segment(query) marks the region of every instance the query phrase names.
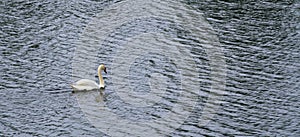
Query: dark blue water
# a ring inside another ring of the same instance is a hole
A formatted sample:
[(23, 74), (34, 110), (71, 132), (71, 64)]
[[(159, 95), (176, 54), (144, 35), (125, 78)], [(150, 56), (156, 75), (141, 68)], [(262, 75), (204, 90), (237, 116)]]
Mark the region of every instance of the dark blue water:
[[(180, 2), (184, 7), (177, 10), (178, 16), (172, 16), (164, 13), (166, 9), (172, 9), (173, 4), (170, 0), (169, 8), (166, 4), (154, 4), (150, 9), (162, 10), (159, 14), (166, 15), (170, 18), (183, 18), (189, 14), (178, 15), (185, 9), (195, 12), (191, 15), (201, 15), (211, 26), (220, 43), (226, 66), (225, 89), (221, 91), (223, 97), (217, 99), (218, 106), (208, 124), (199, 126), (206, 103), (209, 102), (213, 81), (214, 64), (210, 64), (209, 52), (205, 49), (205, 44), (210, 42), (210, 33), (201, 36), (195, 31), (185, 29), (181, 22), (164, 19), (124, 22), (120, 20), (132, 19), (130, 15), (123, 17), (119, 14), (121, 27), (115, 28), (108, 26), (106, 30), (114, 32), (107, 38), (88, 30), (95, 26), (94, 21), (98, 19), (103, 23), (110, 23), (103, 19), (110, 15), (105, 10), (112, 6), (125, 4), (121, 9), (116, 8), (116, 12), (131, 13), (130, 9), (134, 9), (134, 5), (128, 6), (125, 1), (102, 0), (64, 1), (35, 0), (29, 1), (4, 0), (0, 2), (0, 136), (110, 136), (110, 132), (100, 131), (98, 125), (89, 118), (85, 110), (92, 110), (93, 106), (83, 107), (77, 95), (71, 94), (72, 90), (69, 85), (77, 79), (82, 77), (73, 76), (75, 70), (71, 63), (76, 62), (76, 54), (79, 45), (89, 44), (93, 40), (108, 46), (96, 52), (95, 58), (107, 64), (109, 73), (104, 76), (107, 86), (106, 91), (109, 93), (104, 101), (106, 106), (122, 118), (134, 121), (158, 120), (162, 117), (179, 102), (180, 79), (181, 69), (168, 55), (173, 55), (172, 48), (168, 51), (159, 49), (157, 54), (152, 52), (135, 59), (129, 68), (133, 67), (130, 72), (131, 84), (138, 96), (142, 98), (142, 94), (150, 93), (151, 86), (150, 82), (156, 79), (166, 81), (166, 85), (157, 88), (168, 90), (164, 95), (155, 97), (162, 97), (160, 102), (142, 109), (120, 102), (121, 98), (115, 93), (118, 85), (112, 82), (117, 79), (119, 62), (111, 59), (125, 56), (117, 49), (127, 43), (136, 43), (150, 47), (162, 41), (170, 45), (170, 37), (179, 43), (192, 47), (188, 55), (195, 59), (195, 65), (199, 71), (197, 77), (186, 77), (197, 80), (199, 84), (191, 90), (198, 90), (195, 94), (196, 103), (193, 108), (187, 108), (190, 113), (178, 126), (171, 127), (172, 132), (164, 132), (164, 126), (153, 127), (160, 136), (299, 136), (300, 106), (299, 100), (300, 86), (300, 17), (300, 3), (296, 1), (274, 2), (263, 1), (253, 2), (198, 1), (192, 0)], [(150, 32), (165, 34), (169, 37), (158, 37), (163, 40), (151, 39)], [(115, 136), (133, 136), (142, 133), (130, 130)], [(96, 66), (92, 66), (91, 71), (87, 70), (89, 75), (96, 75)], [(189, 24), (197, 24), (200, 19), (193, 17), (185, 17), (194, 20)], [(118, 121), (114, 121), (111, 124), (118, 128)], [(130, 36), (135, 33), (141, 37)], [(120, 127), (121, 132), (127, 127)], [(135, 46), (141, 49), (144, 46)], [(104, 115), (109, 119), (110, 115)], [(148, 39), (144, 39), (144, 34)]]

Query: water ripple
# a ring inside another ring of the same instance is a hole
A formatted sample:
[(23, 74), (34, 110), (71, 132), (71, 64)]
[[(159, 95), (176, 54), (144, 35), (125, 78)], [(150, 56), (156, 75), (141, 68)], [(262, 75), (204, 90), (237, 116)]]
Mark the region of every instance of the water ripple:
[[(73, 67), (70, 63), (76, 63), (74, 52), (77, 51), (76, 46), (81, 45), (87, 45), (79, 57), (84, 59), (92, 53), (89, 46), (105, 44), (105, 48), (98, 49), (96, 53), (103, 53), (93, 56), (93, 62), (87, 64), (107, 63), (109, 74), (104, 76), (107, 85), (113, 85), (113, 79), (117, 76), (113, 72), (119, 67), (113, 65), (112, 61), (122, 59), (117, 57), (118, 49), (128, 42), (154, 47), (159, 44), (166, 45), (179, 45), (190, 50), (189, 55), (196, 64), (198, 76), (193, 78), (191, 73), (187, 73), (188, 80), (199, 82), (199, 92), (191, 92), (197, 102), (193, 108), (186, 104), (186, 108), (190, 113), (185, 121), (171, 125), (165, 120), (152, 124), (144, 122), (164, 118), (169, 112), (178, 116), (183, 115), (180, 111), (173, 109), (176, 103), (185, 103), (179, 100), (180, 69), (173, 58), (166, 56), (177, 53), (178, 48), (157, 48), (150, 53), (144, 54), (133, 61), (129, 77), (133, 94), (129, 94), (131, 98), (145, 97), (142, 95), (151, 95), (155, 98), (161, 98), (160, 102), (149, 100), (140, 106), (151, 104), (151, 107), (135, 107), (119, 98), (112, 87), (108, 86), (105, 100), (107, 107), (120, 117), (138, 123), (132, 128), (140, 129), (147, 128), (152, 129), (160, 135), (176, 136), (299, 136), (299, 93), (300, 65), (299, 2), (290, 0), (274, 2), (266, 1), (212, 1), (206, 0), (202, 1), (190, 0), (174, 5), (179, 1), (159, 1), (159, 5), (148, 1), (144, 1), (150, 10), (140, 9), (135, 11), (141, 3), (126, 5), (124, 0), (83, 0), (59, 1), (39, 0), (23, 1), (25, 0), (11, 1), (5, 0), (0, 2), (0, 131), (0, 136), (108, 136), (106, 131), (102, 132), (88, 119), (73, 95), (69, 86), (75, 79), (79, 79), (82, 75), (72, 76)], [(215, 81), (212, 77), (214, 64), (210, 63), (211, 59), (206, 49), (211, 35), (217, 35), (222, 47), (226, 62), (226, 89), (221, 100), (214, 102), (208, 102), (212, 85)], [(97, 91), (87, 94), (79, 93), (87, 105), (86, 110), (95, 118), (99, 118), (99, 114), (106, 116), (106, 120), (110, 120), (110, 115), (97, 113), (94, 108), (104, 108), (92, 102), (103, 100)], [(213, 107), (214, 103), (221, 105), (208, 124), (204, 126), (199, 126), (206, 103)], [(108, 37), (101, 37), (102, 34), (97, 34), (97, 30), (88, 30), (87, 28), (101, 23), (92, 21), (99, 15), (103, 17), (100, 21), (107, 24), (106, 29), (110, 32)], [(213, 28), (210, 32), (204, 33), (205, 26), (189, 30), (186, 26), (198, 23), (202, 19), (190, 17), (201, 14)], [(126, 16), (117, 15), (109, 18), (119, 17), (116, 22), (123, 25), (116, 28), (110, 28), (110, 22), (104, 18), (116, 12)], [(139, 133), (127, 129), (128, 125), (107, 127), (110, 128), (117, 127), (120, 134), (133, 136)], [(94, 81), (96, 65), (82, 72), (87, 76), (91, 76)], [(146, 13), (153, 18), (139, 18), (122, 23), (140, 13)], [(167, 89), (165, 93), (151, 92), (153, 85), (159, 85), (157, 89)], [(148, 32), (161, 33), (159, 37), (145, 34), (145, 38), (136, 36)], [(104, 11), (115, 5), (121, 5), (110, 13)], [(183, 25), (177, 19), (194, 19)], [(171, 134), (166, 134), (169, 129), (173, 129)], [(161, 83), (155, 83), (158, 79), (162, 79)], [(188, 66), (182, 68), (192, 71)], [(140, 45), (135, 48), (145, 48)], [(181, 50), (180, 54), (187, 53)], [(117, 74), (124, 77), (128, 75)]]

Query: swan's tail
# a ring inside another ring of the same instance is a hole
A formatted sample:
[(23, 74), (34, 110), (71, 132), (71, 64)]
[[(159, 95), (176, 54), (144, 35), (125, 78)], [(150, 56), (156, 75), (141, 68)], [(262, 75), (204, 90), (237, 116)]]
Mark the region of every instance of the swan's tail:
[(72, 89), (72, 93), (75, 93), (75, 88), (73, 84), (69, 84)]

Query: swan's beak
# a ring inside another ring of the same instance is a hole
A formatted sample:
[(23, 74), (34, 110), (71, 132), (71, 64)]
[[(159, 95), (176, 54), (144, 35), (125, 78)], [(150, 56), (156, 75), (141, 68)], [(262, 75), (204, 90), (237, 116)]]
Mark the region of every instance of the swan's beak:
[(105, 66), (104, 71), (106, 73), (107, 73), (106, 68)]

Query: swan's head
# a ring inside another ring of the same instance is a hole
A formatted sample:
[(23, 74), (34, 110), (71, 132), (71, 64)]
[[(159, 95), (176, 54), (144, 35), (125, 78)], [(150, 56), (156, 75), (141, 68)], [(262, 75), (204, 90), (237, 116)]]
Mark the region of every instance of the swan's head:
[(106, 73), (106, 68), (102, 63), (100, 66), (99, 64), (98, 71), (99, 73), (102, 69), (106, 74), (107, 72)]

